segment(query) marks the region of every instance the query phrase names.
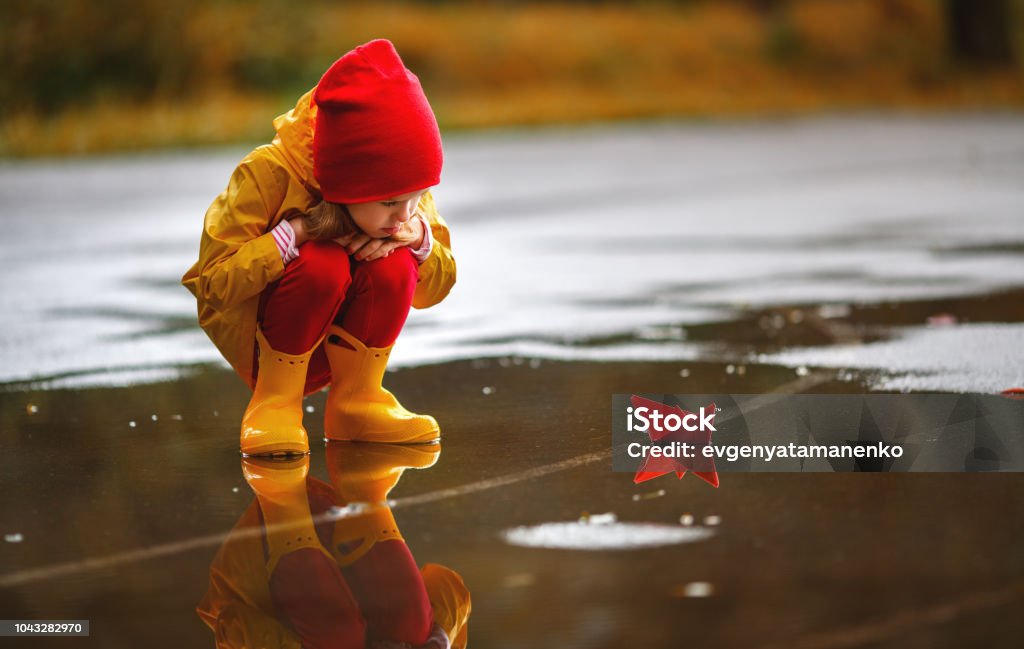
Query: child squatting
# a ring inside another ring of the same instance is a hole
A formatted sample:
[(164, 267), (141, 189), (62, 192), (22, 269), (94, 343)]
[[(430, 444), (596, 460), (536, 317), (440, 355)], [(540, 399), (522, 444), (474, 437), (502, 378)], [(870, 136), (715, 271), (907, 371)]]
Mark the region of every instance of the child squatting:
[(225, 190), (206, 211), (198, 259), (181, 281), (197, 298), (199, 323), (228, 362), (254, 392), (241, 421), (240, 446), (244, 455), (301, 454), (310, 450), (302, 410), (302, 397), (330, 385), (323, 424), (326, 439), (417, 444), (439, 439), (440, 427), (432, 416), (410, 412), (381, 384), (389, 357), (411, 307), (427, 308), (445, 299), (455, 282), (456, 272), (447, 225), (436, 210), (430, 189), (439, 183), (444, 158), (438, 125), (417, 77), (405, 67), (389, 40), (374, 40), (338, 58), (312, 90), (301, 97), (294, 109), (274, 120), (276, 135), (271, 143), (256, 148), (237, 166)]

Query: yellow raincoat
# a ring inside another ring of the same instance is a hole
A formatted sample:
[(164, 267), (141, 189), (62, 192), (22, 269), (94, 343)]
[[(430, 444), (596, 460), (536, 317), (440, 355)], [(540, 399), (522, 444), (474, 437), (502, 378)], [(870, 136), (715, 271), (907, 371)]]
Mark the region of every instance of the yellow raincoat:
[[(270, 230), (280, 222), (306, 212), (321, 200), (320, 188), (313, 175), (312, 142), (316, 111), (311, 90), (300, 98), (295, 108), (273, 120), (277, 134), (270, 145), (260, 146), (243, 159), (232, 175), (225, 191), (217, 197), (206, 213), (198, 260), (182, 278), (182, 284), (197, 297), (199, 323), (223, 355), (251, 388), (254, 384), (253, 361), (259, 297), (267, 285), (282, 278), (284, 266)], [(456, 282), (456, 267), (446, 223), (437, 212), (431, 193), (427, 191), (418, 206), (430, 222), (434, 243), (431, 254), (419, 267), (419, 279), (411, 306), (425, 309), (443, 300)]]

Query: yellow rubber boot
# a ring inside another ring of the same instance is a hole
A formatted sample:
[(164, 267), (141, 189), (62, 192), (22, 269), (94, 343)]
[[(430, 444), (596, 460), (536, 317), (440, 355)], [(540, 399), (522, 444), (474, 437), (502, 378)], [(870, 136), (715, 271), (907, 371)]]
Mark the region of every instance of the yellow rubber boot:
[(242, 468), (245, 479), (257, 497), (265, 526), (268, 552), (267, 575), (271, 575), (281, 558), (287, 554), (303, 548), (312, 548), (330, 556), (317, 537), (309, 505), (306, 483), (309, 467), (309, 455), (284, 461), (264, 458), (242, 458)]
[(335, 522), (330, 551), (339, 565), (343, 567), (353, 564), (379, 542), (387, 540), (404, 540), (387, 503), (387, 496), (407, 468), (426, 468), (435, 464), (440, 453), (440, 444), (424, 445), (356, 444), (342, 442), (329, 442), (325, 451), (330, 480), (341, 503), (345, 503), (351, 509)]
[(433, 417), (410, 412), (401, 405), (391, 392), (383, 388), (382, 381), (392, 346), (384, 348), (370, 348), (339, 326), (332, 325), (328, 332), (326, 351), (332, 375), (325, 413), (325, 434), (328, 440), (381, 442), (395, 444), (428, 443), (439, 439), (439, 426)]
[(256, 336), (259, 347), (259, 366), (256, 385), (242, 421), (240, 443), (242, 453), (246, 455), (263, 455), (281, 453), (307, 453), (309, 449), (307, 433), (302, 424), (304, 387), (310, 358), (319, 343), (306, 353), (298, 355), (287, 354), (273, 349), (258, 328)]

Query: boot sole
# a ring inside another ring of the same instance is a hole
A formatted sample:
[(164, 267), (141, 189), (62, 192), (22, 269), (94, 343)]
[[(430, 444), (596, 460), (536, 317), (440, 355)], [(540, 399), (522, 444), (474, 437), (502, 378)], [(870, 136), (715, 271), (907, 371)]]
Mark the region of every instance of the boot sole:
[(354, 437), (348, 438), (324, 436), (324, 442), (333, 442), (374, 443), (400, 445), (430, 445), (440, 443), (441, 439), (439, 431), (431, 437), (418, 439), (397, 441), (391, 440), (384, 437)]
[(296, 448), (294, 445), (280, 444), (270, 444), (254, 448), (241, 450), (242, 457), (251, 457), (260, 458), (267, 457), (280, 458), (297, 457), (310, 454), (309, 448)]

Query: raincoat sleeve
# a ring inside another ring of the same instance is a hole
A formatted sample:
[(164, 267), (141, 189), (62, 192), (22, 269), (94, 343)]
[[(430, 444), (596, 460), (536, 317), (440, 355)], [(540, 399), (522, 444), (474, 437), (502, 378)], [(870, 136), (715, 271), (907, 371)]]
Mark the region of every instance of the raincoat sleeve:
[(226, 189), (214, 201), (206, 213), (199, 257), (202, 263), (198, 269), (197, 296), (218, 311), (224, 311), (258, 294), (270, 283), (280, 278), (284, 271), (284, 264), (271, 230), (282, 197), (278, 182), (258, 149), (240, 163), (233, 174)]
[(213, 620), (207, 622), (213, 629), (215, 637), (215, 645), (217, 649), (246, 649), (256, 647), (273, 647), (277, 649), (302, 649), (301, 640), (293, 633), (282, 625), (277, 619), (239, 601), (235, 601), (226, 605)]
[(471, 595), (460, 575), (448, 567), (439, 564), (427, 563), (420, 570), (433, 612), (434, 621), (445, 633), (449, 640), (452, 649), (465, 649), (468, 643), (468, 624), (472, 609)]
[(419, 278), (413, 299), (412, 306), (419, 309), (430, 307), (440, 302), (448, 295), (456, 281), (456, 264), (451, 249), (450, 234), (447, 224), (437, 211), (432, 195), (428, 191), (421, 200), (419, 207), (429, 221), (434, 242), (430, 254), (419, 267)]

